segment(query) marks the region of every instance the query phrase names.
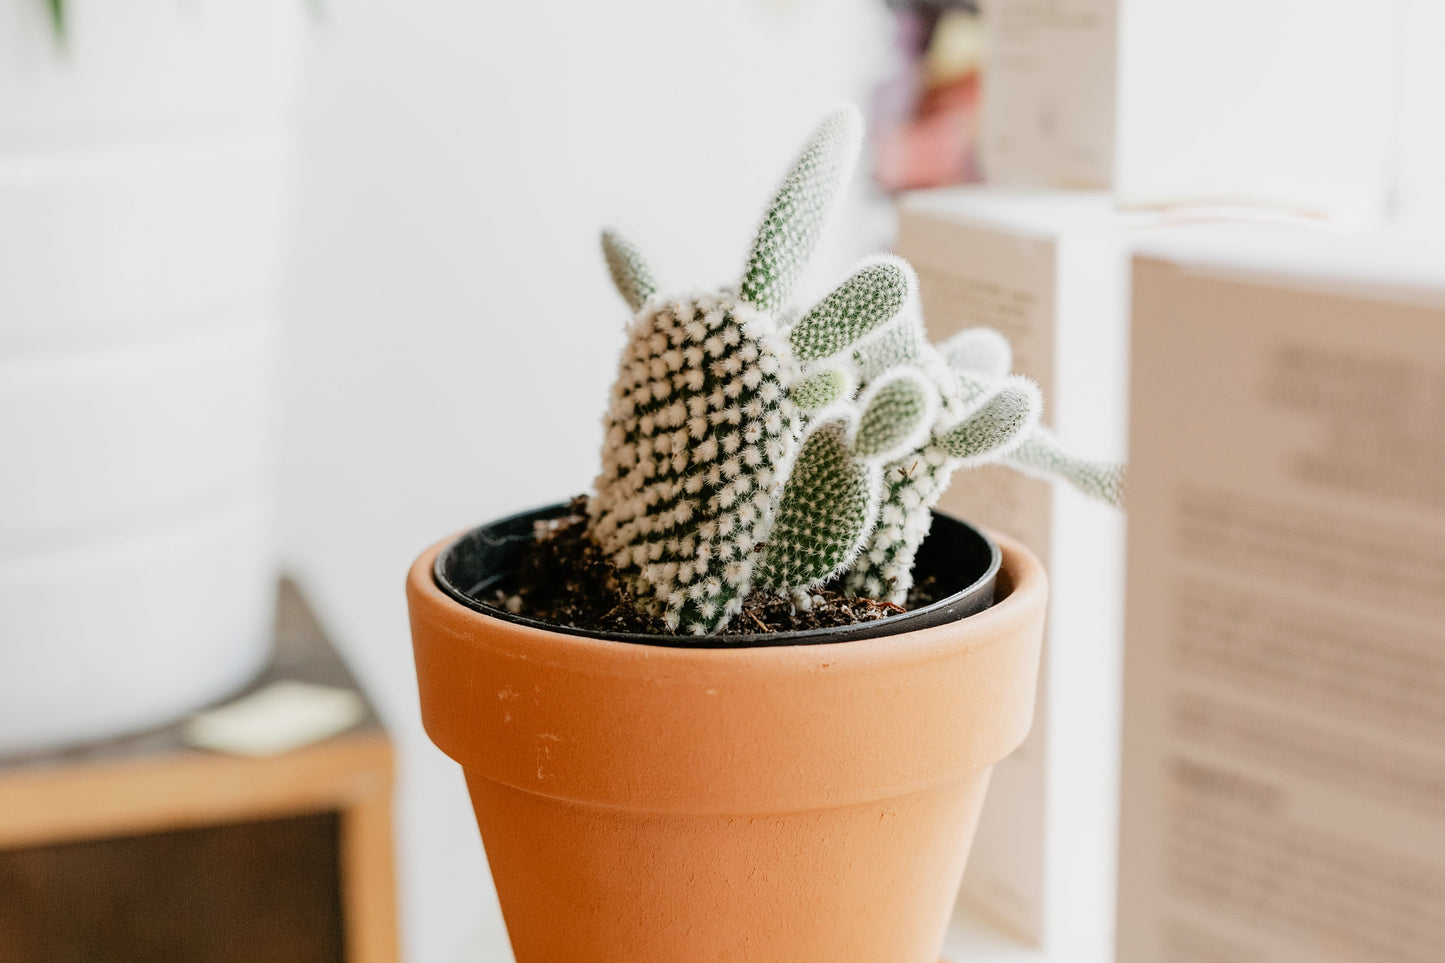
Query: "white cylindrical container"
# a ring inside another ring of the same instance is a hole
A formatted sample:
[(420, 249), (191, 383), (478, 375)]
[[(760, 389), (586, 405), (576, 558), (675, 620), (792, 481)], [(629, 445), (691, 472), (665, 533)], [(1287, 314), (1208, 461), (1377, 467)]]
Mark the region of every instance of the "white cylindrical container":
[(307, 14), (304, 0), (141, 0), (121, 5), (98, 0), (68, 0), (66, 40), (53, 38), (43, 2), (0, 4), (0, 755), (37, 751), (162, 724), (240, 688), (263, 667), (269, 652), (275, 572), (270, 526), (279, 290), (284, 264), (295, 103)]

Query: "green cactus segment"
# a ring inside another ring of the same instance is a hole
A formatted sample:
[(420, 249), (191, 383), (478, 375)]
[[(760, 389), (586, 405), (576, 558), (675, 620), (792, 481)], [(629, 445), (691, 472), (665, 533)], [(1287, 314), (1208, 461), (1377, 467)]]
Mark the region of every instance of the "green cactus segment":
[[(945, 416), (958, 420), (973, 412), (996, 392), (1000, 379), (976, 369), (957, 367), (941, 349), (928, 342), (915, 300), (900, 321), (869, 340), (855, 352), (854, 359), (865, 385), (906, 364), (922, 369), (935, 384), (940, 394)], [(964, 349), (953, 353), (953, 358), (970, 355), (978, 360), (987, 360), (990, 365), (1007, 362), (1011, 353), (1005, 340), (1003, 344), (1004, 357), (999, 356), (988, 335), (978, 336), (972, 332), (985, 331), (997, 335), (989, 329), (969, 329), (963, 333), (971, 336), (957, 335), (944, 345)], [(985, 350), (992, 356), (985, 359)]]
[[(1017, 376), (994, 383), (954, 372), (940, 362), (926, 368), (943, 379), (935, 383), (942, 399), (942, 418), (957, 417), (958, 411), (970, 412), (947, 428), (936, 430), (921, 446), (884, 466), (884, 484), (877, 526), (843, 580), (848, 593), (905, 604), (913, 583), (912, 570), (917, 551), (931, 526), (932, 512), (958, 468), (999, 460), (1022, 444), (1023, 439), (1037, 427), (1043, 401), (1035, 384)], [(922, 350), (939, 360), (936, 350), (925, 344)]]
[(895, 319), (916, 290), (916, 279), (910, 267), (899, 258), (887, 257), (868, 262), (830, 293), (793, 326), (789, 333), (789, 339), (797, 359), (806, 363), (835, 354)]
[(645, 302), (656, 292), (657, 286), (649, 269), (637, 248), (630, 241), (611, 229), (603, 231), (601, 241), (605, 259), (614, 284), (621, 295), (634, 312), (640, 310)]
[(958, 372), (980, 376), (987, 379), (1001, 379), (1008, 375), (1012, 368), (1012, 349), (1007, 339), (995, 329), (984, 327), (977, 327), (963, 330), (940, 344), (938, 349), (948, 365)]
[(786, 305), (796, 280), (810, 256), (844, 183), (849, 177), (860, 146), (862, 121), (858, 111), (852, 107), (833, 112), (818, 126), (789, 171), (765, 213), (746, 263), (740, 287), (742, 300), (764, 311), (774, 311)]
[(881, 491), (881, 462), (917, 447), (928, 434), (937, 412), (937, 394), (920, 370), (904, 368), (873, 384), (856, 405), (863, 410), (852, 432), (849, 418), (825, 421), (810, 433), (785, 487), (761, 568), (763, 584), (775, 590), (797, 591), (822, 583), (852, 563), (874, 525)]
[(1038, 426), (1004, 459), (1005, 463), (1027, 474), (1047, 478), (1062, 478), (1084, 493), (1118, 507), (1122, 507), (1124, 495), (1125, 467), (1122, 463), (1083, 458), (1066, 450), (1046, 427)]
[(1038, 423), (1042, 412), (1042, 396), (1036, 385), (1022, 377), (1012, 377), (1005, 380), (995, 394), (977, 410), (962, 421), (936, 437), (937, 446), (946, 454), (967, 464), (975, 464), (997, 459), (1011, 452)]
[(808, 377), (792, 388), (792, 399), (801, 411), (816, 411), (850, 396), (856, 388), (856, 383), (849, 371), (843, 368), (827, 368)]
[[(868, 338), (854, 349), (852, 358), (862, 384), (869, 385), (904, 367), (920, 370), (934, 386), (942, 403), (941, 413), (956, 420), (982, 402), (987, 387), (979, 384), (965, 392), (960, 375), (950, 369), (935, 348), (927, 341), (916, 299), (912, 299), (904, 308), (897, 319)], [(971, 399), (965, 405), (964, 395)]]
[(927, 347), (922, 331), (916, 320), (905, 317), (897, 322), (884, 328), (855, 351), (853, 359), (859, 370), (861, 381), (866, 384), (876, 379), (895, 367), (902, 364), (919, 365), (924, 359), (923, 349)]
[(916, 448), (921, 444), (930, 430), (937, 411), (938, 392), (918, 369), (903, 369), (882, 380), (875, 382), (858, 401), (862, 409), (853, 450), (861, 458), (888, 461)]
[(756, 545), (764, 540), (771, 522), (778, 473), (796, 445), (797, 417), (785, 387), (795, 375), (785, 340), (775, 332), (771, 319), (722, 294), (681, 299), (658, 305), (638, 316), (624, 351), (607, 416), (602, 469), (589, 504), (590, 532), (622, 574), (672, 629), (702, 634), (717, 630), (738, 610), (751, 585)]
[(945, 395), (947, 412), (956, 422), (974, 413), (998, 392), (1001, 379), (985, 378), (974, 373), (957, 370), (942, 362), (940, 357), (939, 367), (940, 389)]
[[(1032, 476), (1067, 481), (1080, 491), (1117, 507), (1123, 507), (1125, 468), (1124, 463), (1084, 458), (1068, 451), (1048, 428), (1038, 425), (1025, 434), (1019, 445), (1002, 458), (1009, 466)], [(979, 397), (1006, 374), (1012, 362), (1012, 350), (1006, 338), (994, 329), (979, 327), (964, 330), (939, 346), (939, 351), (958, 380), (956, 384), (963, 395)]]
[(61, 44), (65, 43), (67, 22), (65, 0), (44, 0), (56, 41)]
[(848, 422), (841, 420), (821, 424), (809, 433), (786, 483), (759, 570), (761, 584), (775, 591), (797, 591), (827, 580), (851, 562), (873, 522), (878, 505), (880, 478), (878, 465), (855, 457), (847, 442)]
[(883, 491), (876, 525), (843, 581), (844, 590), (851, 595), (905, 604), (913, 584), (912, 571), (917, 552), (932, 525), (931, 511), (943, 494), (958, 464), (937, 447), (931, 445), (887, 464), (883, 471)]
[(876, 379), (887, 378), (891, 366), (914, 364), (931, 378), (940, 395), (939, 427), (917, 450), (889, 462), (883, 470), (884, 485), (877, 524), (842, 582), (847, 593), (905, 604), (913, 583), (912, 571), (917, 552), (931, 526), (932, 512), (958, 469), (999, 461), (1029, 474), (1065, 478), (1082, 490), (1118, 505), (1122, 498), (1123, 465), (1085, 459), (1067, 452), (1039, 421), (1043, 402), (1036, 385), (1023, 378), (1006, 376), (1013, 354), (1005, 338), (993, 329), (967, 329), (935, 348), (923, 338), (921, 321), (916, 324), (897, 324), (863, 346), (855, 356), (867, 394)]

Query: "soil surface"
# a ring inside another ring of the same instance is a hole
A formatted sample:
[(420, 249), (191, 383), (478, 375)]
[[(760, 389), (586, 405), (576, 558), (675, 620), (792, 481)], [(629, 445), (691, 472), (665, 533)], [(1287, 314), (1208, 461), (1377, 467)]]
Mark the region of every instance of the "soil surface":
[[(484, 602), (541, 621), (596, 631), (672, 635), (661, 620), (638, 612), (632, 594), (620, 581), (613, 566), (586, 534), (585, 500), (574, 500), (573, 513), (538, 525), (537, 540), (529, 547), (513, 583)], [(837, 627), (880, 620), (933, 602), (927, 582), (916, 587), (906, 608), (893, 603), (846, 596), (825, 586), (810, 592), (811, 606), (804, 610), (788, 598), (754, 592), (745, 601), (743, 610), (721, 634), (727, 636)]]

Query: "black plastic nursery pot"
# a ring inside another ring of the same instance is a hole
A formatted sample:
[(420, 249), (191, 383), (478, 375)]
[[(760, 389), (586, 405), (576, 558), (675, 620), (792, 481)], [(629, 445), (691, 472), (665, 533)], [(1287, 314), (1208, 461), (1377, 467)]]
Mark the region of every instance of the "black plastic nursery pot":
[(499, 521), (430, 547), (412, 565), (406, 587), (423, 723), (432, 741), (462, 767), (517, 963), (664, 963), (700, 959), (937, 963), (993, 765), (1020, 744), (1031, 725), (1047, 594), (1047, 581), (1036, 557), (1006, 537), (991, 541), (959, 521), (937, 514), (914, 571), (937, 578), (947, 597), (910, 613), (834, 629), (712, 639), (650, 635), (614, 637), (535, 622), (476, 600), (503, 585), (532, 534), (534, 522), (569, 511), (558, 504)]
[(474, 528), (443, 548), (435, 562), (434, 577), (441, 590), (461, 604), (495, 618), (544, 630), (597, 639), (686, 648), (722, 648), (819, 644), (875, 638), (954, 622), (985, 610), (993, 604), (1001, 558), (999, 546), (983, 532), (951, 516), (935, 511), (931, 531), (919, 549), (914, 571), (917, 581), (931, 577), (938, 597), (931, 604), (879, 620), (832, 628), (719, 636), (673, 635), (598, 631), (545, 622), (512, 613), (486, 600), (498, 590), (506, 591), (523, 553), (534, 540), (535, 523), (569, 515), (572, 506), (564, 502), (520, 513)]

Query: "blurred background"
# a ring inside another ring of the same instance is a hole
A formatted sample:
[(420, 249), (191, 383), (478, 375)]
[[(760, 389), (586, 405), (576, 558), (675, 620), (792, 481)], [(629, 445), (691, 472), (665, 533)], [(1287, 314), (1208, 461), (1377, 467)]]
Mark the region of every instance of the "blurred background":
[[(897, 194), (987, 181), (1002, 190), (1084, 191), (1118, 217), (1284, 220), (1311, 232), (1436, 235), (1445, 198), (1445, 91), (1431, 72), (1445, 29), (1429, 2), (1222, 3), (1122, 15), (1118, 4), (1080, 0), (937, 0), (629, 0), (535, 3), (349, 0), (0, 0), (0, 700), (0, 813), (0, 844), (25, 851), (49, 844), (47, 778), (195, 750), (278, 761), (292, 744), (322, 747), (352, 726), (385, 734), (394, 755), (395, 896), (404, 958), (429, 963), (511, 958), (461, 774), (427, 739), (420, 725), (401, 579), (423, 547), (482, 521), (584, 492), (597, 466), (598, 421), (628, 314), (610, 286), (596, 238), (602, 225), (622, 226), (646, 252), (664, 288), (718, 284), (735, 277), (764, 201), (808, 128), (834, 104), (862, 105), (870, 127), (866, 157), (804, 280), (801, 301), (822, 293), (862, 255), (899, 244)], [(350, 670), (301, 670), (275, 721), (154, 736), (198, 709), (274, 682), (272, 617), (278, 573), (289, 576), (291, 631), (327, 636)], [(53, 839), (161, 830), (163, 817), (122, 816), (91, 830), (82, 810)], [(1223, 131), (1174, 182), (1154, 175), (1186, 152), (1178, 131)], [(181, 783), (128, 783), (139, 814)], [(1027, 925), (1003, 922), (998, 947), (1042, 945)], [(218, 798), (185, 825), (237, 818)], [(1207, 50), (1253, 32), (1237, 62)], [(1123, 361), (1107, 402), (1123, 426)], [(1023, 238), (1068, 228), (1038, 224), (1019, 214)], [(340, 691), (366, 693), (362, 703), (324, 703)], [(974, 220), (1007, 223), (1014, 214), (983, 211)]]

